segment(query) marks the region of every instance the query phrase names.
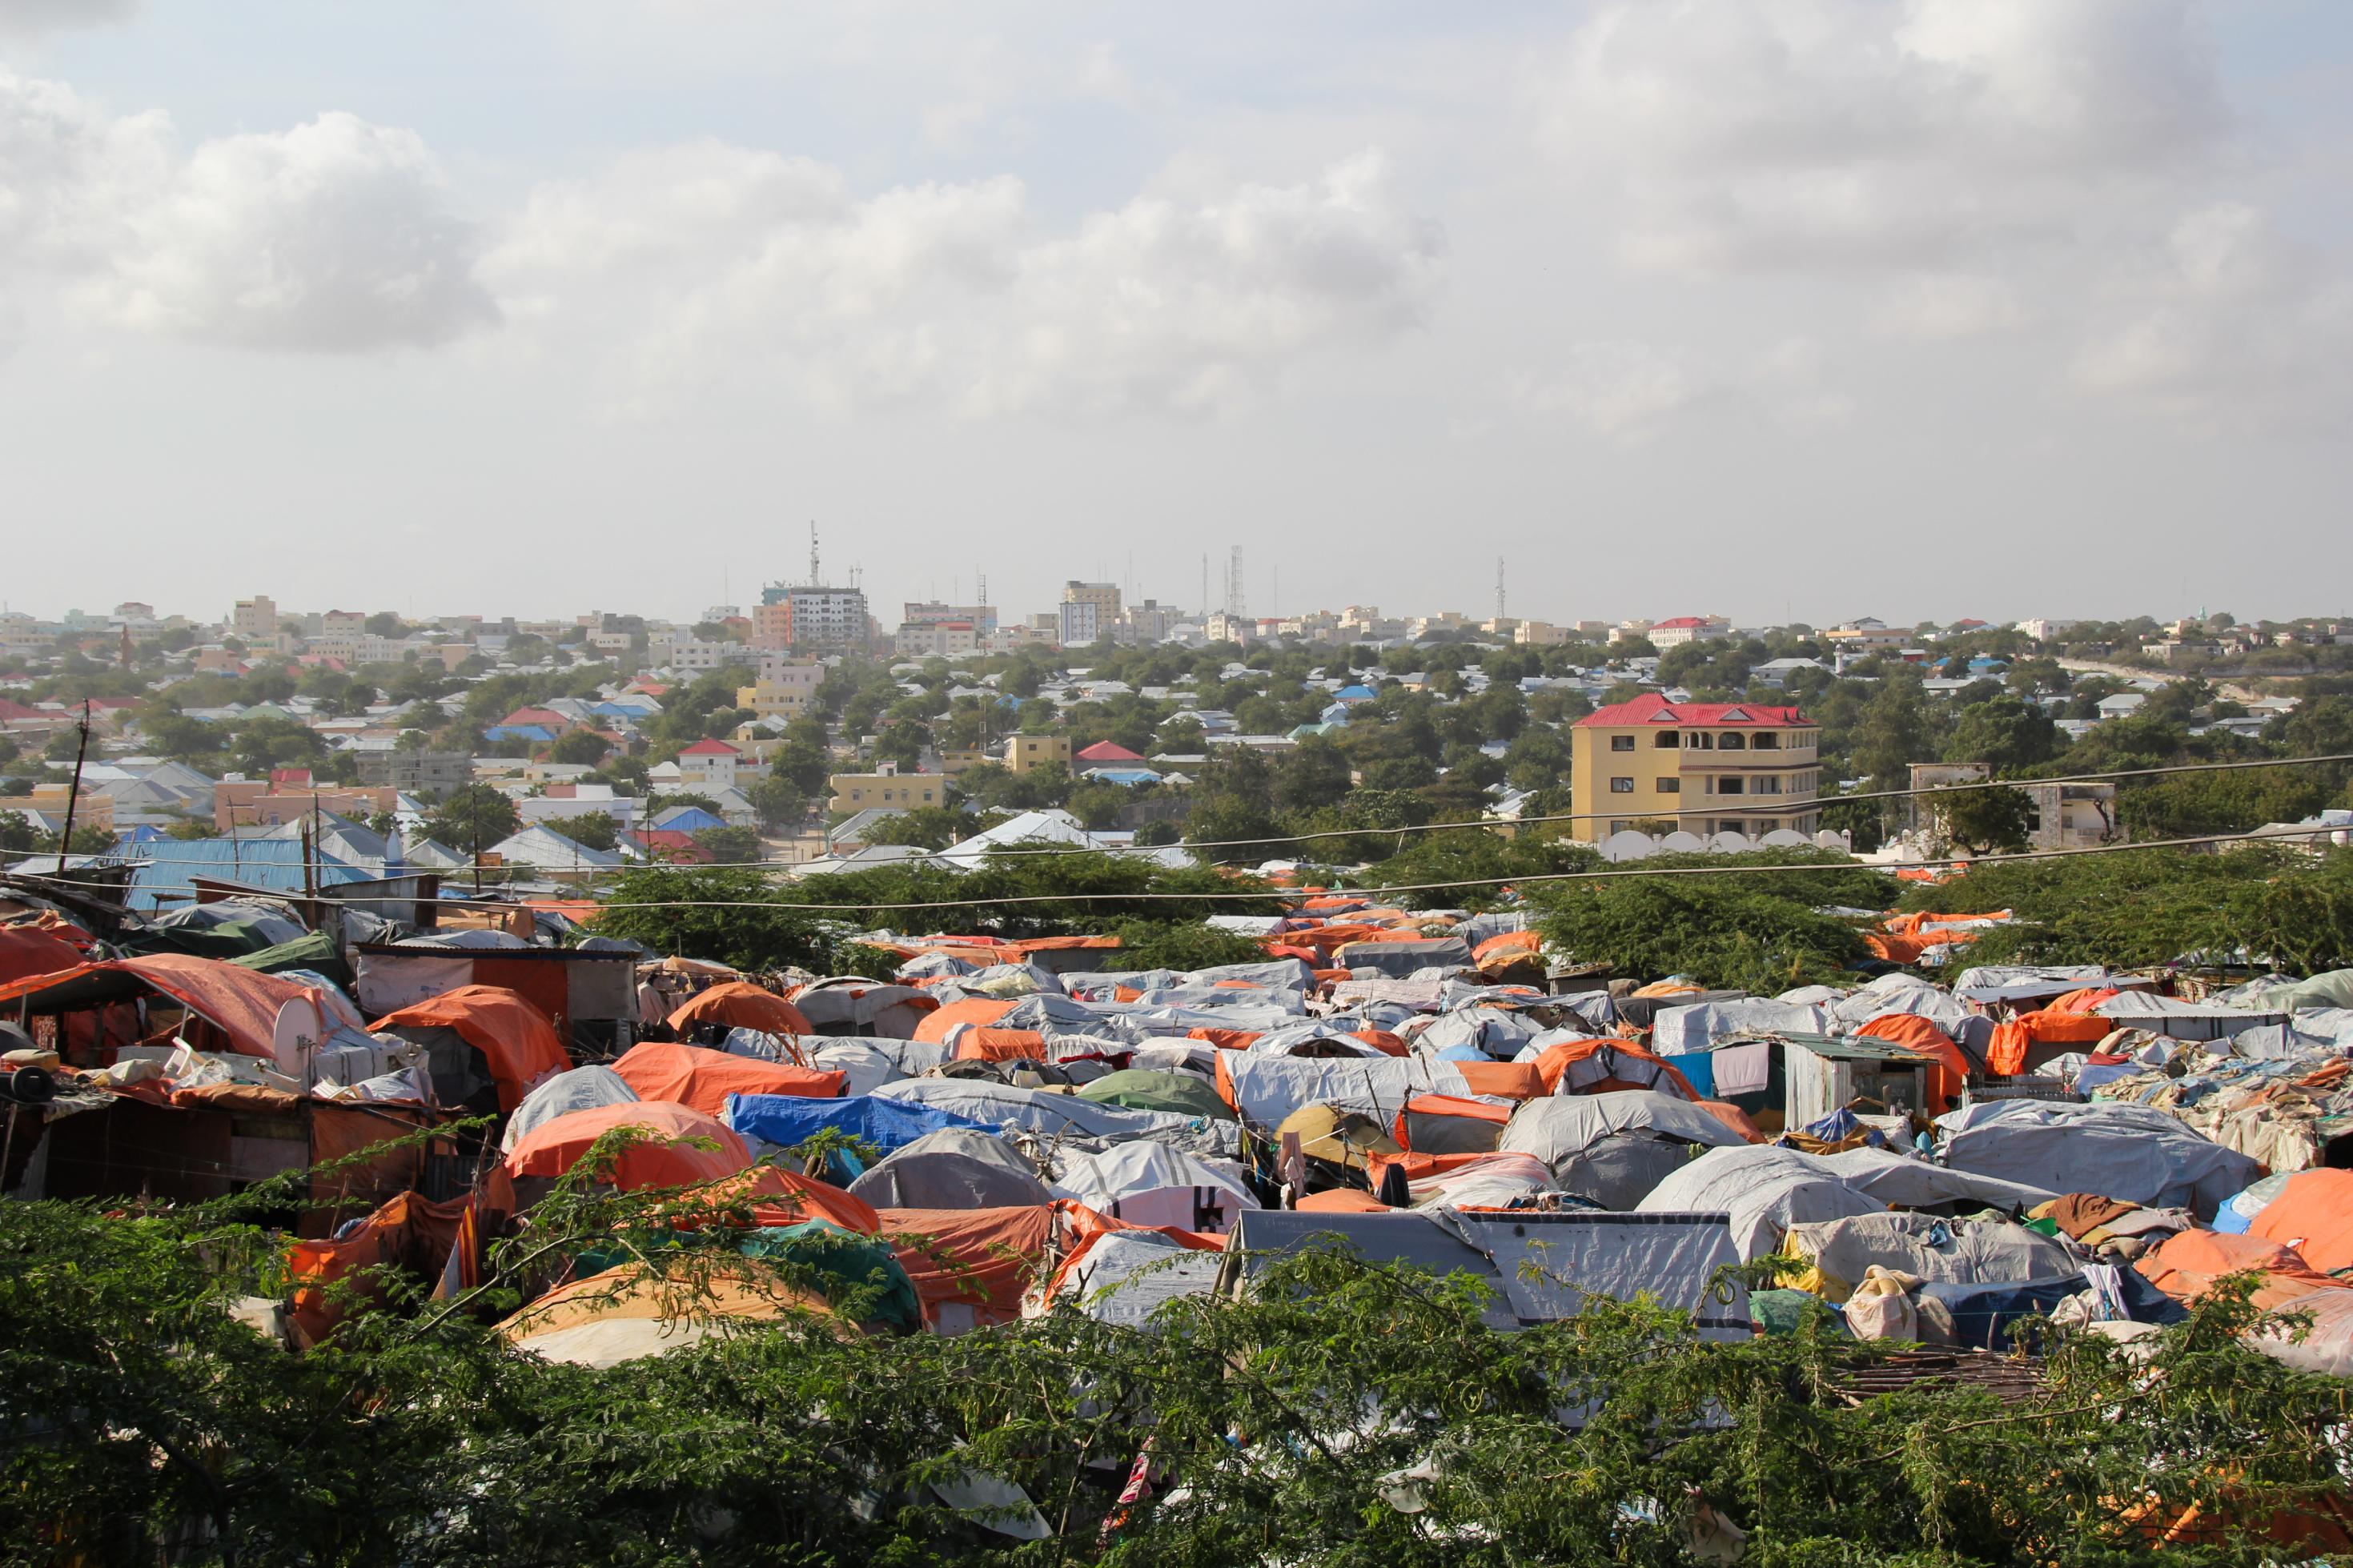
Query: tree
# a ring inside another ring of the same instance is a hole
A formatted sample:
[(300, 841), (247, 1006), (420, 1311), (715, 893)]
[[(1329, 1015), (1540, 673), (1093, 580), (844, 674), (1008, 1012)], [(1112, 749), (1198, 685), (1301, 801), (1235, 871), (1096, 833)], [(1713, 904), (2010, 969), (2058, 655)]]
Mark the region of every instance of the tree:
[(512, 836), (521, 827), (520, 816), (514, 802), (503, 793), (485, 784), (469, 784), (456, 789), (430, 814), (426, 824), (430, 837), (470, 857)]
[(1936, 792), (1923, 805), (1939, 834), (1954, 850), (1975, 854), (2022, 850), (2028, 847), (2034, 807), (2031, 795), (2014, 787), (1960, 787)]
[(1309, 811), (1337, 805), (1348, 795), (1354, 782), (1348, 756), (1329, 741), (1317, 735), (1304, 738), (1276, 771), (1272, 784), (1272, 802), (1283, 811)]
[(560, 735), (549, 748), (547, 760), (565, 764), (595, 766), (602, 763), (614, 748), (601, 733), (585, 727), (576, 727)]
[(762, 859), (762, 847), (758, 833), (754, 828), (730, 826), (700, 830), (692, 835), (694, 841), (711, 854), (714, 861), (723, 864), (753, 864)]
[(397, 613), (390, 611), (380, 611), (368, 616), (364, 622), (364, 628), (370, 636), (389, 639), (401, 637), (408, 628)]
[(2052, 718), (2038, 705), (2030, 704), (2012, 695), (2004, 694), (1961, 708), (1957, 714), (1952, 732), (1944, 744), (1943, 756), (1947, 763), (1983, 763), (1999, 773), (2010, 773), (2051, 760), (2064, 743)]
[(603, 812), (591, 812), (563, 819), (557, 828), (565, 837), (586, 848), (608, 852), (615, 849), (618, 841), (618, 824), (612, 815)]
[(807, 798), (793, 779), (773, 768), (767, 774), (753, 782), (744, 794), (760, 820), (761, 827), (772, 833), (779, 833), (799, 822), (807, 816), (808, 805)]
[(961, 811), (951, 807), (929, 806), (897, 812), (880, 820), (865, 836), (868, 842), (938, 850), (971, 836), (972, 819)]

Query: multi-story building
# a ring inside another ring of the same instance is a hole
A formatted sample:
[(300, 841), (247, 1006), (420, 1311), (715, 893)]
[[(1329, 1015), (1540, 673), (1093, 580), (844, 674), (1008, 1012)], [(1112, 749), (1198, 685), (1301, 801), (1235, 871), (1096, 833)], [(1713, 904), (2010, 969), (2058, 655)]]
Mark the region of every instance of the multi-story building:
[(794, 719), (807, 709), (827, 672), (824, 666), (813, 661), (797, 661), (770, 654), (762, 658), (757, 682), (754, 685), (736, 689), (736, 707), (750, 710), (757, 719)]
[(1732, 629), (1728, 618), (1718, 616), (1673, 617), (1653, 624), (1647, 636), (1653, 646), (1662, 649), (1699, 640), (1725, 637)]
[(1140, 645), (1156, 644), (1166, 640), (1173, 626), (1183, 618), (1183, 614), (1173, 606), (1162, 605), (1153, 598), (1127, 607), (1120, 635), (1123, 639)]
[(754, 607), (751, 618), (754, 647), (779, 651), (796, 647), (863, 648), (869, 637), (869, 609), (862, 589), (808, 585), (771, 584), (763, 591), (762, 604)]
[(1756, 837), (1782, 828), (1810, 836), (1819, 829), (1819, 726), (1794, 708), (1750, 704), (1672, 703), (1652, 693), (1597, 710), (1573, 726), (1571, 776), (1576, 837), (1596, 844), (1641, 822), (1672, 821), (1678, 829), (1703, 837), (1727, 831)]
[(1073, 756), (1068, 734), (1016, 734), (1006, 738), (1004, 765), (1014, 773), (1024, 773), (1039, 768), (1058, 765), (1068, 768)]
[(402, 792), (441, 797), (471, 781), (470, 758), (466, 752), (392, 749), (388, 751), (360, 751), (355, 759), (361, 783), (375, 786), (391, 786)]
[(259, 641), (274, 640), (280, 633), (280, 618), (275, 600), (266, 595), (235, 601), (228, 628), (239, 639), (249, 644)]
[(1117, 584), (1067, 581), (1057, 613), (1056, 639), (1065, 647), (1088, 645), (1113, 633), (1120, 624), (1122, 595)]
[(241, 826), (273, 826), (301, 820), (315, 810), (361, 819), (396, 809), (396, 791), (389, 786), (343, 786), (313, 784), (299, 771), (280, 773), (266, 780), (249, 780), (233, 775), (224, 778), (214, 789), (214, 826), (222, 833)]
[[(2116, 815), (2116, 784), (2099, 781), (2063, 783), (2025, 779), (2011, 784), (2029, 798), (2027, 841), (2034, 850), (2076, 849), (2122, 842), (2127, 837)], [(1989, 781), (1992, 769), (1984, 763), (1913, 763), (1909, 768), (1911, 794), (1906, 803), (1910, 826), (1915, 830), (1926, 828), (1932, 838), (1942, 838), (1941, 812), (1933, 791), (1942, 788)]]
[(904, 602), (902, 621), (902, 626), (952, 623), (966, 623), (984, 637), (997, 629), (998, 621), (996, 607), (986, 605), (955, 605), (934, 601), (920, 603)]
[(903, 774), (886, 771), (871, 773), (845, 773), (832, 775), (829, 782), (833, 793), (828, 808), (834, 812), (857, 812), (881, 805), (910, 809), (944, 805), (945, 781), (942, 774)]
[(910, 658), (965, 657), (980, 651), (983, 635), (971, 621), (940, 621), (902, 623), (893, 639), (893, 652), (900, 658)]

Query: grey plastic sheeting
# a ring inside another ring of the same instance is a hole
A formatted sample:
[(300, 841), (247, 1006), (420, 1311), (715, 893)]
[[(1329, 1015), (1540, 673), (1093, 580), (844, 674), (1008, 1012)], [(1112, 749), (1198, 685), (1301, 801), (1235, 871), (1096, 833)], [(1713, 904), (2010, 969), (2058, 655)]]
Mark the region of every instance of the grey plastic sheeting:
[(2094, 1194), (2155, 1207), (2189, 1207), (2201, 1222), (2211, 1221), (2220, 1205), (2250, 1184), (2262, 1171), (2255, 1160), (2207, 1140), (2166, 1112), (2137, 1106), (2097, 1102), (2089, 1105), (2014, 1100), (1972, 1104), (1937, 1118), (1946, 1164), (1952, 1168), (2026, 1183), (2054, 1192)]

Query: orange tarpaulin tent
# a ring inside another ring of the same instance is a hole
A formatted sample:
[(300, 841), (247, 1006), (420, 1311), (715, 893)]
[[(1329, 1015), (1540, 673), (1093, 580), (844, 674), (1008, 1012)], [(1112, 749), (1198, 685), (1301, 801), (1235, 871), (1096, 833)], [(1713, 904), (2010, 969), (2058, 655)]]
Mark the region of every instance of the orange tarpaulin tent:
[(786, 1226), (818, 1217), (861, 1235), (877, 1235), (881, 1219), (873, 1206), (842, 1189), (774, 1164), (761, 1164), (704, 1188), (714, 1205), (750, 1203), (756, 1224), (769, 1227)]
[(1116, 1233), (1148, 1230), (1176, 1242), (1184, 1250), (1223, 1251), (1227, 1238), (1220, 1235), (1195, 1232), (1170, 1226), (1145, 1226), (1104, 1215), (1072, 1200), (1058, 1200), (1053, 1206), (1064, 1229), (1075, 1238), (1045, 1287), (1044, 1295), (1049, 1300), (1060, 1294), (1066, 1279), (1103, 1237)]
[(2096, 1014), (2061, 1014), (2046, 1010), (2027, 1014), (1997, 1025), (1989, 1042), (1986, 1064), (1990, 1074), (2008, 1076), (2024, 1073), (2031, 1047), (2042, 1045), (2091, 1045), (2104, 1038), (2116, 1027), (2111, 1021)]
[(1963, 1092), (1969, 1069), (1967, 1057), (1949, 1035), (1926, 1018), (1913, 1014), (1890, 1013), (1871, 1020), (1855, 1031), (1858, 1036), (1884, 1039), (1934, 1058), (1937, 1065), (1928, 1071), (1927, 1089), (1932, 1113), (1941, 1113)]
[(1700, 1097), (1684, 1075), (1663, 1058), (1622, 1037), (1611, 1037), (1558, 1042), (1546, 1048), (1532, 1063), (1525, 1064), (1537, 1074), (1541, 1093), (1559, 1093), (1561, 1082), (1579, 1064), (1600, 1056), (1609, 1074), (1596, 1081), (1579, 1082), (1572, 1078), (1573, 1093), (1603, 1093), (1624, 1089), (1652, 1089), (1679, 1093), (1683, 1099), (1696, 1101)]
[(301, 1344), (315, 1345), (343, 1320), (346, 1307), (330, 1297), (332, 1285), (347, 1279), (354, 1299), (378, 1303), (385, 1297), (385, 1282), (369, 1271), (386, 1266), (399, 1266), (415, 1277), (437, 1278), (460, 1236), (462, 1216), (472, 1199), (463, 1196), (434, 1204), (413, 1191), (394, 1196), (338, 1240), (296, 1240), (289, 1248), (289, 1276), (294, 1283), (290, 1310)]
[(1046, 1052), (1044, 1035), (1038, 1031), (977, 1026), (959, 1034), (955, 1047), (955, 1059), (996, 1061), (1044, 1059)]
[(34, 1011), (43, 1011), (46, 997), (61, 1006), (132, 999), (150, 991), (162, 993), (219, 1029), (229, 1053), (274, 1058), (273, 1035), (279, 1011), (289, 1002), (309, 999), (314, 988), (222, 961), (178, 954), (153, 954), (76, 964), (62, 971), (27, 975), (0, 987), (0, 1002), (24, 1001)]
[(673, 1031), (686, 1036), (697, 1026), (708, 1023), (777, 1035), (802, 1035), (813, 1032), (807, 1021), (798, 1010), (780, 997), (750, 982), (733, 981), (713, 985), (693, 995), (672, 1013), (668, 1021)]
[(1533, 1063), (1462, 1061), (1452, 1064), (1461, 1072), (1468, 1093), (1521, 1100), (1535, 1098), (1546, 1092), (1544, 1082)]
[(2225, 1275), (2253, 1271), (2265, 1277), (2253, 1300), (2255, 1305), (2272, 1310), (2316, 1290), (2348, 1288), (2315, 1268), (2295, 1247), (2252, 1235), (2234, 1235), (2194, 1229), (2175, 1233), (2135, 1262), (2136, 1268), (2162, 1292), (2185, 1305), (2200, 1298), (2216, 1279)]
[(0, 928), (0, 984), (11, 983), (31, 976), (47, 975), (79, 967), (86, 962), (83, 953), (59, 938), (31, 924)]
[(2120, 994), (2116, 987), (2099, 986), (2080, 988), (2064, 994), (2050, 1001), (2042, 1010), (2052, 1013), (2079, 1015), (2091, 1014), (2101, 1004)]
[(744, 1171), (753, 1163), (743, 1139), (712, 1116), (670, 1102), (633, 1102), (594, 1107), (556, 1117), (528, 1132), (505, 1157), (502, 1166), (511, 1177), (558, 1177), (569, 1172), (601, 1136), (619, 1127), (642, 1127), (653, 1135), (621, 1153), (608, 1180), (624, 1192), (654, 1186), (683, 1186), (718, 1181)]
[(971, 998), (941, 1005), (916, 1024), (913, 1038), (919, 1042), (939, 1044), (946, 1043), (950, 1031), (964, 1024), (985, 1028), (1013, 1009), (1015, 1002), (979, 998)]
[(890, 1240), (921, 1301), (926, 1324), (937, 1325), (941, 1308), (959, 1304), (969, 1309), (976, 1327), (1018, 1320), (1023, 1296), (1057, 1231), (1058, 1218), (1054, 1205), (1039, 1205), (958, 1210), (887, 1208), (878, 1211), (880, 1234)]
[(721, 1115), (730, 1094), (766, 1094), (824, 1099), (838, 1098), (846, 1087), (848, 1075), (842, 1071), (813, 1069), (677, 1043), (643, 1041), (613, 1063), (611, 1068), (645, 1101), (673, 1101), (713, 1116)]
[(2315, 1269), (2327, 1275), (2353, 1267), (2353, 1171), (2339, 1169), (2308, 1169), (2289, 1177), (2277, 1196), (2253, 1218), (2248, 1235), (2291, 1247)]
[(1383, 1204), (1366, 1193), (1350, 1187), (1337, 1187), (1299, 1197), (1294, 1205), (1298, 1211), (1319, 1213), (1392, 1213), (1390, 1205)]
[(1221, 1050), (1245, 1050), (1260, 1037), (1262, 1031), (1234, 1029), (1208, 1026), (1197, 1026), (1187, 1031), (1187, 1038), (1209, 1043)]
[(512, 1111), (534, 1084), (551, 1074), (566, 1070), (573, 1065), (548, 1016), (518, 993), (497, 986), (466, 985), (387, 1014), (371, 1026), (374, 1033), (405, 1026), (449, 1028), (481, 1054), (497, 1086), (501, 1111)]

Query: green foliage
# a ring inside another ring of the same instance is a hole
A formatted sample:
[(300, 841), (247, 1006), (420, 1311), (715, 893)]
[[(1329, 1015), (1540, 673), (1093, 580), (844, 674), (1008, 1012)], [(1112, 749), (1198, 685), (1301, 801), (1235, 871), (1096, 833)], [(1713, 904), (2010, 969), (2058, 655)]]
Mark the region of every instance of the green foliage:
[[(1581, 961), (1610, 963), (1621, 976), (1647, 980), (1681, 973), (1705, 985), (1770, 994), (1802, 984), (1828, 981), (1866, 952), (1852, 924), (1814, 911), (1824, 905), (1882, 909), (1893, 905), (1898, 889), (1892, 879), (1825, 852), (1763, 851), (1739, 855), (1658, 856), (1641, 863), (1641, 870), (1701, 868), (1697, 874), (1604, 878), (1530, 887), (1526, 897), (1542, 913), (1537, 923), (1549, 942)], [(1780, 867), (1781, 871), (1732, 871), (1736, 867)]]
[(1198, 923), (1179, 923), (1162, 921), (1134, 920), (1119, 922), (1112, 931), (1123, 942), (1115, 964), (1122, 970), (1170, 969), (1183, 971), (1261, 961), (1267, 957), (1264, 948), (1253, 939)]
[(548, 760), (559, 763), (594, 766), (602, 763), (613, 749), (611, 743), (596, 731), (586, 728), (575, 728), (559, 736), (548, 750)]
[[(1524, 833), (1508, 838), (1492, 829), (1475, 826), (1417, 834), (1407, 841), (1410, 847), (1385, 860), (1362, 880), (1377, 889), (1490, 879), (1506, 879), (1588, 870), (1602, 864), (1597, 852), (1559, 837)], [(1505, 899), (1509, 883), (1388, 895), (1405, 908), (1485, 910)]]
[(618, 841), (618, 824), (609, 813), (592, 812), (566, 818), (550, 825), (565, 837), (589, 849), (610, 852), (615, 849)]
[(2189, 773), (2125, 784), (2118, 791), (2116, 812), (2135, 838), (2168, 838), (2237, 833), (2274, 822), (2295, 822), (2316, 814), (2341, 796), (2346, 769), (2305, 766)]
[(796, 780), (782, 770), (773, 768), (769, 773), (753, 782), (744, 793), (759, 817), (763, 827), (772, 832), (779, 832), (800, 821), (807, 813), (807, 797)]
[(695, 842), (711, 854), (715, 862), (725, 865), (754, 864), (762, 858), (763, 849), (758, 831), (751, 827), (728, 826), (697, 831), (692, 836)]
[(869, 843), (898, 845), (934, 850), (943, 849), (971, 836), (976, 826), (973, 817), (953, 807), (929, 806), (899, 812), (881, 820), (864, 836)]
[(428, 836), (471, 857), (478, 848), (485, 850), (518, 831), (521, 818), (513, 801), (503, 793), (486, 784), (468, 784), (454, 790), (435, 809), (427, 821)]
[(1957, 788), (1930, 796), (1920, 805), (1932, 815), (1943, 837), (1954, 849), (1978, 854), (2026, 849), (2034, 804), (2027, 793), (2011, 786)]
[(2190, 954), (2305, 974), (2353, 964), (2353, 851), (2334, 848), (2317, 856), (2291, 848), (2249, 846), (2217, 855), (2156, 849), (1985, 866), (1952, 881), (1909, 894), (1905, 906), (1961, 914), (2010, 910), (2015, 921), (1986, 931), (1970, 949), (1969, 963), (2099, 963), (2121, 969), (2162, 964)]

